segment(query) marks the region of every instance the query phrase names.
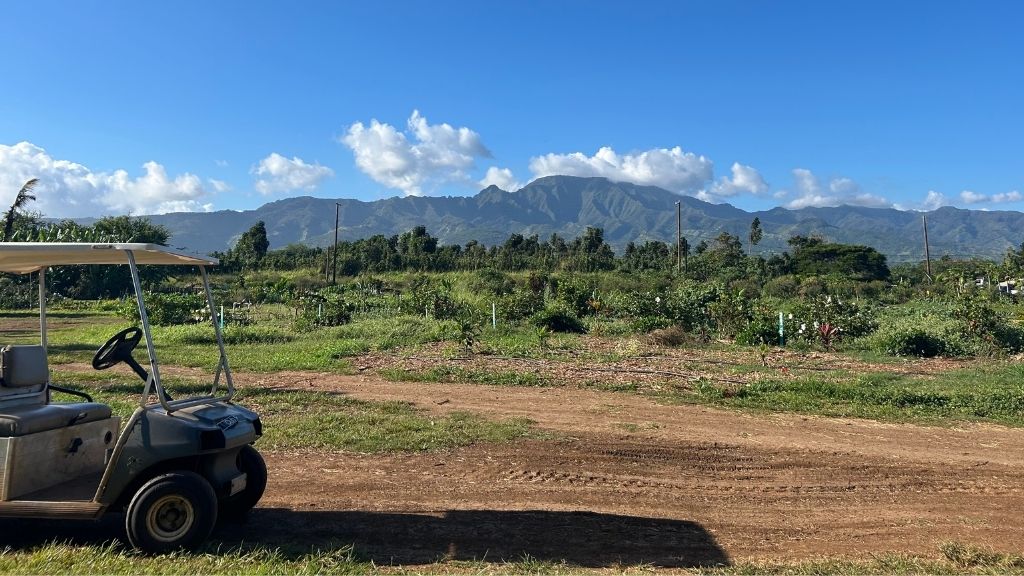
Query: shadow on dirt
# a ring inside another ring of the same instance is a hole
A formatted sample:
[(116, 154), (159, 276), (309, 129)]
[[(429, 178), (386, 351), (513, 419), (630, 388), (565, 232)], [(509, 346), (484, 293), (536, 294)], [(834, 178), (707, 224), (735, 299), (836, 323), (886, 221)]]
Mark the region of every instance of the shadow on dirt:
[[(607, 567), (641, 565), (688, 568), (729, 565), (729, 558), (705, 529), (695, 522), (583, 512), (459, 510), (430, 514), (367, 512), (311, 511), (264, 508), (254, 510), (245, 524), (223, 524), (213, 533), (210, 548), (259, 547), (278, 549), (285, 555), (298, 557), (314, 549), (323, 551), (353, 545), (357, 558), (381, 565), (418, 565), (444, 560), (512, 562), (530, 558), (540, 561), (565, 563), (582, 567)], [(4, 543), (13, 549), (28, 548), (55, 541), (77, 544), (96, 544), (122, 538), (122, 516), (114, 515), (98, 522), (0, 521), (0, 531), (9, 535)]]

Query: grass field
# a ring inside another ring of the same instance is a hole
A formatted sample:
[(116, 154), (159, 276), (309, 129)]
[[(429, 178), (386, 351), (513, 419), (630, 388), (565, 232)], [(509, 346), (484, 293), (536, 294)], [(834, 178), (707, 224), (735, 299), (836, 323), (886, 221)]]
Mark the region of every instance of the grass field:
[[(225, 333), (233, 370), (243, 372), (307, 371), (352, 374), (370, 365), (369, 373), (394, 381), (454, 383), (512, 387), (564, 387), (643, 395), (665, 404), (699, 404), (752, 412), (792, 412), (830, 417), (854, 417), (942, 426), (966, 422), (989, 422), (1010, 426), (1024, 426), (1024, 368), (1016, 359), (985, 359), (948, 363), (941, 360), (903, 360), (858, 350), (820, 354), (773, 351), (721, 343), (669, 347), (656, 345), (636, 336), (548, 335), (527, 327), (481, 330), (468, 350), (456, 323), (409, 316), (389, 319), (362, 318), (343, 326), (298, 332), (286, 321), (229, 328)], [(465, 446), (555, 438), (526, 418), (490, 419), (466, 411), (435, 415), (402, 401), (377, 402), (291, 385), (242, 388), (237, 400), (262, 414), (266, 434), (260, 441), (261, 450), (288, 452), (409, 453), (450, 450)], [(386, 566), (361, 556), (358, 548), (345, 545), (329, 550), (266, 547), (216, 543), (196, 553), (149, 557), (136, 554), (117, 542), (99, 545), (51, 542), (29, 547), (0, 549), (0, 573), (107, 574), (259, 574), (364, 573), (575, 574), (589, 571), (567, 563), (526, 557), (505, 561), (451, 561), (415, 566)], [(811, 574), (1024, 573), (1024, 557), (950, 541), (929, 556), (886, 554), (855, 560), (825, 558), (790, 562), (738, 562), (726, 567), (681, 571), (720, 574)], [(55, 383), (86, 390), (124, 417), (137, 406), (141, 383), (125, 371), (93, 372), (79, 368), (105, 339), (131, 322), (104, 312), (55, 312), (50, 332), (51, 366)], [(212, 329), (205, 326), (154, 327), (161, 366), (212, 370), (217, 360)], [(4, 343), (27, 343), (36, 341), (33, 313), (0, 313), (0, 329)], [(163, 382), (176, 395), (196, 394), (208, 389), (205, 379), (169, 370)], [(652, 566), (626, 565), (602, 568), (603, 573), (648, 573)]]
[[(247, 547), (224, 550), (209, 547), (197, 553), (179, 553), (153, 557), (140, 555), (117, 544), (97, 546), (79, 546), (63, 543), (52, 543), (29, 550), (13, 551), (9, 549), (0, 551), (0, 573), (21, 574), (276, 574), (360, 574), (371, 573), (394, 574), (536, 574), (569, 575), (593, 572), (577, 567), (525, 557), (517, 561), (501, 562), (444, 561), (414, 568), (379, 565), (359, 559), (358, 553), (347, 547), (329, 551), (289, 551)], [(997, 553), (981, 548), (951, 542), (941, 545), (939, 557), (926, 558), (904, 555), (881, 555), (868, 561), (830, 560), (825, 559), (790, 563), (741, 563), (727, 567), (677, 571), (686, 574), (737, 575), (766, 574), (770, 575), (869, 574), (1016, 574), (1024, 571), (1024, 557)], [(601, 571), (610, 574), (647, 574), (654, 570), (650, 566), (622, 566)]]

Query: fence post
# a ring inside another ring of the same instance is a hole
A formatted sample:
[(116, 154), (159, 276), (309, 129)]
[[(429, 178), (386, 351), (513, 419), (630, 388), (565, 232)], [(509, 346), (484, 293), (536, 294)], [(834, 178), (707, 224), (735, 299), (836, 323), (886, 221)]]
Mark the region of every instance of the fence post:
[(784, 329), (784, 316), (782, 310), (779, 313), (779, 326), (778, 330), (779, 336), (779, 346), (785, 346)]
[(492, 328), (496, 328), (496, 303), (492, 302)]

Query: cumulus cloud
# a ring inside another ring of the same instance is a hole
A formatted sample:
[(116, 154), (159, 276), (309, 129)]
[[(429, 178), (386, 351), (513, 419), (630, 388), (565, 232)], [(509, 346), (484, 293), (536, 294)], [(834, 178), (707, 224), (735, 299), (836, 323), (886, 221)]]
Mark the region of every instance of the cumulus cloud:
[(848, 205), (872, 207), (891, 207), (892, 203), (883, 197), (866, 192), (852, 179), (841, 177), (832, 179), (824, 186), (820, 180), (812, 171), (802, 168), (793, 169), (795, 198), (786, 204), (788, 208), (797, 209), (808, 207), (830, 207), (844, 205)]
[(1018, 191), (1014, 190), (1009, 192), (996, 194), (991, 197), (991, 201), (994, 203), (1019, 202), (1024, 200), (1024, 196)]
[(591, 157), (579, 152), (567, 154), (549, 154), (531, 158), (530, 169), (535, 177), (552, 175), (593, 176), (605, 177), (614, 181), (624, 181), (644, 185), (651, 185), (682, 193), (696, 194), (713, 176), (713, 162), (705, 157), (682, 151), (680, 147), (655, 149), (634, 153), (620, 155), (609, 147), (602, 147)]
[(1024, 196), (1020, 192), (1015, 190), (1008, 192), (989, 195), (968, 190), (963, 190), (958, 197), (966, 204), (993, 203), (998, 203), (1019, 202), (1024, 200)]
[(734, 163), (731, 168), (732, 177), (722, 177), (707, 190), (702, 190), (695, 195), (699, 198), (706, 201), (716, 201), (744, 193), (755, 195), (759, 195), (768, 191), (769, 185), (755, 168), (737, 163)]
[(251, 171), (257, 178), (254, 188), (263, 195), (300, 190), (312, 191), (326, 178), (333, 176), (334, 172), (329, 168), (315, 163), (310, 165), (297, 157), (289, 159), (275, 152), (260, 161), (258, 165)]
[(941, 207), (949, 204), (947, 199), (944, 194), (933, 190), (929, 190), (922, 205), (924, 210), (935, 210)]
[(507, 168), (498, 168), (493, 166), (488, 168), (484, 178), (477, 183), (484, 188), (493, 185), (506, 191), (515, 191), (522, 187), (520, 183), (515, 179), (511, 170)]
[(388, 187), (402, 190), (406, 195), (421, 195), (425, 186), (447, 183), (472, 184), (468, 173), (473, 170), (477, 158), (490, 158), (491, 154), (477, 133), (466, 127), (455, 128), (445, 123), (432, 125), (416, 109), (407, 121), (406, 132), (372, 119), (368, 127), (361, 122), (352, 124), (340, 141), (352, 150), (358, 168), (376, 181)]
[(983, 194), (978, 193), (969, 190), (965, 190), (960, 193), (960, 198), (964, 203), (969, 204), (974, 204), (978, 203), (987, 202), (990, 200), (988, 196)]
[(40, 182), (34, 191), (38, 201), (29, 204), (29, 210), (38, 210), (46, 216), (59, 218), (129, 213), (136, 214), (152, 214), (182, 211), (203, 211), (213, 209), (211, 204), (202, 201), (209, 195), (200, 177), (187, 173), (170, 178), (162, 164), (151, 161), (143, 165), (144, 174), (134, 179), (124, 170), (109, 172), (94, 172), (85, 166), (71, 161), (52, 158), (44, 149), (29, 142), (21, 142), (12, 146), (0, 145), (0, 205), (9, 206), (22, 184), (30, 178), (39, 178)]

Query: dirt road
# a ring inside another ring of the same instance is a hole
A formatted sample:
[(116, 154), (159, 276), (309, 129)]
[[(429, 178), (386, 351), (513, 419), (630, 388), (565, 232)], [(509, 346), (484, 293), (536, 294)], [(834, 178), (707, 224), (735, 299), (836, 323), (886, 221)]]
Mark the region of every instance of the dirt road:
[(273, 476), (259, 515), (276, 531), (314, 540), (355, 541), (359, 550), (381, 563), (420, 563), (444, 557), (460, 559), (533, 557), (592, 566), (645, 563), (663, 566), (692, 566), (753, 559), (800, 559), (825, 555), (859, 557), (890, 551), (936, 557), (940, 543), (955, 540), (1019, 553), (1024, 547), (1022, 474), (1024, 470), (1024, 430), (985, 425), (942, 428), (784, 415), (755, 415), (690, 406), (665, 406), (638, 395), (559, 388), (513, 388), (450, 384), (391, 383), (374, 378), (282, 372), (273, 376), (240, 375), (242, 384), (336, 391), (369, 400), (404, 400), (438, 413), (464, 409), (493, 418), (526, 416), (554, 438), (418, 455), (269, 454)]

